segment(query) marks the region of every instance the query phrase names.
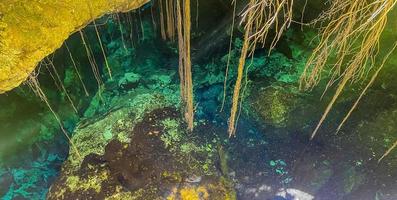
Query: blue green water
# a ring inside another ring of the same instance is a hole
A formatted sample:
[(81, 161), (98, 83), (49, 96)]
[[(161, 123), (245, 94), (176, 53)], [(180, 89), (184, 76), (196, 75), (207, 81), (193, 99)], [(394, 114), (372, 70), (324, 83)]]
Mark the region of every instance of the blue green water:
[[(237, 137), (228, 139), (226, 131), (230, 106), (230, 95), (236, 75), (236, 67), (242, 43), (240, 31), (236, 30), (231, 56), (226, 102), (224, 111), (220, 112), (222, 102), (224, 74), (228, 56), (228, 39), (226, 22), (230, 13), (221, 14), (215, 9), (210, 9), (194, 33), (193, 42), (193, 77), (196, 108), (195, 116), (197, 121), (208, 121), (213, 126), (219, 128), (219, 136), (227, 141), (225, 147), (230, 155), (229, 166), (231, 170), (230, 175), (234, 181), (238, 199), (263, 199), (275, 196), (279, 189), (298, 189), (319, 199), (376, 199), (393, 199), (397, 194), (393, 156), (382, 165), (377, 165), (376, 159), (393, 141), (397, 127), (392, 117), (395, 109), (394, 94), (379, 100), (379, 95), (385, 93), (381, 83), (375, 85), (373, 92), (363, 104), (366, 109), (358, 112), (349, 123), (346, 129), (338, 136), (334, 136), (334, 130), (344, 111), (348, 109), (353, 98), (346, 96), (338, 105), (316, 140), (309, 141), (309, 135), (322, 111), (326, 101), (317, 101), (321, 90), (316, 90), (311, 93), (302, 93), (298, 91), (296, 85), (305, 62), (308, 50), (304, 47), (310, 39), (310, 31), (302, 33), (297, 29), (288, 32), (276, 50), (268, 56), (266, 50), (258, 50), (252, 60), (247, 59), (248, 79), (244, 80), (244, 97), (237, 130)], [(77, 103), (79, 112), (75, 115), (64, 95), (58, 91), (48, 72), (42, 69), (39, 79), (46, 93), (69, 133), (73, 133), (75, 126), (81, 121), (95, 118), (110, 110), (112, 103), (106, 101), (115, 100), (138, 87), (149, 92), (155, 88), (174, 88), (163, 92), (175, 97), (179, 86), (177, 69), (178, 59), (175, 43), (164, 41), (160, 38), (158, 29), (151, 22), (150, 9), (141, 9), (141, 19), (138, 13), (120, 14), (123, 22), (121, 30), (125, 36), (124, 45), (121, 39), (119, 25), (113, 16), (105, 16), (97, 22), (108, 22), (99, 28), (107, 55), (113, 69), (114, 80), (107, 82), (105, 102), (101, 102), (93, 96), (97, 91), (97, 86), (92, 74), (81, 40), (77, 34), (72, 35), (66, 42), (70, 48), (91, 96), (85, 96), (64, 47), (54, 53), (54, 62), (72, 99)], [(51, 185), (59, 174), (62, 165), (68, 154), (69, 145), (46, 106), (35, 97), (28, 87), (22, 86), (8, 94), (0, 96), (0, 105), (11, 105), (0, 110), (0, 142), (0, 195), (2, 199), (44, 199)], [(92, 25), (88, 25), (84, 30), (99, 65), (101, 74), (105, 83), (109, 79), (104, 68), (104, 61)], [(131, 15), (135, 23), (133, 27), (128, 26), (127, 19)], [(210, 5), (203, 5), (203, 10), (209, 7), (214, 8)], [(137, 76), (141, 81), (137, 87)], [(378, 101), (382, 104), (373, 104)]]

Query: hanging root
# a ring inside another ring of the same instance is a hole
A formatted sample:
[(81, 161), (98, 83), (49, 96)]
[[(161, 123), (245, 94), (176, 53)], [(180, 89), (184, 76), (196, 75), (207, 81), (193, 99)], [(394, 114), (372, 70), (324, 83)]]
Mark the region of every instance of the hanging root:
[(67, 132), (64, 128), (60, 119), (53, 109), (49, 102), (47, 97), (41, 88), (38, 80), (37, 79), (37, 75), (39, 74), (34, 71), (28, 78), (27, 83), (28, 85), (32, 90), (47, 106), (51, 112), (58, 123), (62, 132), (63, 132), (68, 141), (71, 145), (79, 159), (82, 160), (82, 157), (76, 146), (69, 136)]
[(159, 9), (160, 15), (160, 26), (161, 36), (163, 40), (166, 40), (167, 38), (165, 30), (166, 29), (165, 26), (165, 21), (164, 10), (162, 0), (158, 0)]
[(223, 88), (223, 95), (221, 107), (220, 112), (222, 112), (224, 108), (226, 98), (227, 84), (228, 75), (229, 71), (229, 67), (231, 58), (231, 53), (233, 42), (234, 29), (235, 23), (235, 19), (237, 3), (236, 0), (235, 0), (231, 3), (233, 3), (233, 10), (232, 21), (232, 25), (230, 31), (230, 37), (228, 54), (227, 63), (225, 73), (224, 83)]
[(123, 47), (126, 52), (128, 52), (127, 49), (127, 48), (124, 37), (122, 24), (120, 18), (119, 14), (117, 13), (116, 12), (116, 17), (119, 27), (119, 29), (122, 41)]
[[(244, 22), (248, 23), (245, 25), (251, 24), (252, 28), (249, 38), (250, 40), (250, 48), (253, 52), (257, 44), (262, 44), (262, 47), (265, 47), (270, 31), (274, 31), (274, 36), (271, 42), (268, 50), (269, 55), (274, 48), (284, 32), (284, 31), (288, 29), (292, 21), (292, 16), (293, 0), (252, 0), (243, 14), (242, 24)], [(248, 19), (250, 14), (252, 14), (252, 19), (249, 23)]]
[(249, 50), (252, 55), (257, 44), (262, 44), (262, 48), (265, 46), (270, 30), (274, 28), (275, 35), (271, 42), (268, 50), (270, 54), (281, 37), (283, 32), (289, 27), (292, 20), (292, 14), (293, 0), (250, 0), (248, 5), (242, 16), (243, 16), (241, 23), (245, 23), (245, 30), (244, 41), (242, 51), (240, 56), (237, 74), (237, 79), (234, 88), (232, 103), (231, 115), (229, 121), (229, 129), (228, 127), (229, 136), (235, 135), (236, 123), (236, 115), (239, 107), (241, 83), (243, 78), (244, 73), (245, 60), (247, 57)]
[(163, 4), (163, 0), (159, 0), (160, 16), (160, 25), (161, 35), (163, 40), (169, 39), (174, 42), (177, 28), (176, 26), (177, 22), (175, 16), (175, 12), (177, 12), (176, 8), (175, 10), (175, 5), (176, 1), (174, 0), (165, 0)]
[(196, 29), (200, 28), (199, 27), (199, 0), (196, 0), (196, 21), (195, 19), (196, 25)]
[[(87, 1), (87, 3), (90, 15), (93, 22), (94, 27), (97, 38), (100, 46), (105, 63), (105, 65), (107, 69), (110, 79), (112, 79), (112, 75), (111, 70), (108, 63), (107, 58), (102, 42), (97, 26), (97, 25), (92, 13), (92, 7), (90, 1)], [(80, 32), (81, 34), (81, 31)]]
[[(331, 77), (325, 90), (337, 83), (337, 89), (332, 99), (328, 105), (317, 126), (311, 136), (312, 140), (316, 134), (338, 98), (348, 82), (356, 82), (364, 77), (372, 68), (375, 63), (375, 59), (379, 51), (379, 41), (382, 33), (386, 25), (388, 14), (397, 2), (396, 0), (363, 1), (361, 0), (337, 0), (332, 3), (331, 8), (318, 19), (320, 21), (326, 20), (330, 22), (321, 30), (320, 42), (309, 58), (301, 79), (300, 89), (311, 89), (320, 82), (322, 73), (327, 70), (325, 68), (331, 57), (337, 58), (332, 64), (330, 69)], [(347, 120), (343, 119), (342, 125)], [(377, 73), (372, 76), (376, 77)]]
[(342, 127), (347, 120), (355, 109), (362, 98), (365, 94), (366, 92), (373, 83), (389, 57), (394, 51), (397, 46), (397, 41), (389, 52), (384, 58), (381, 64), (372, 76), (369, 82), (366, 86), (362, 91), (360, 95), (351, 108), (348, 113), (344, 118), (340, 124), (337, 129), (337, 132), (339, 132)]
[[(252, 25), (252, 19), (253, 13), (250, 13), (248, 17), (247, 25), (245, 30), (244, 41), (239, 61), (237, 79), (235, 84), (233, 96), (232, 100), (232, 104), (231, 115), (229, 121), (229, 125), (228, 129), (229, 137), (235, 135), (236, 123), (235, 121), (239, 103), (240, 97), (240, 92), (244, 69), (246, 59), (249, 48), (250, 40), (249, 35), (251, 31)], [(253, 0), (250, 1), (253, 2)]]
[(63, 82), (60, 77), (52, 61), (47, 57), (47, 61), (46, 66), (47, 64), (51, 66), (54, 73), (55, 74), (59, 84), (62, 89), (62, 90), (65, 94), (65, 95), (70, 103), (72, 107), (76, 114), (77, 112), (78, 114), (78, 111), (73, 102), (73, 101), (67, 91), (65, 87), (64, 86)]
[(110, 79), (112, 79), (112, 73), (108, 63), (107, 57), (103, 46), (99, 32), (96, 24), (95, 20), (93, 20), (95, 32), (96, 32), (96, 35), (100, 45), (102, 54), (104, 59), (106, 68), (108, 72)]
[(88, 90), (87, 90), (85, 85), (82, 79), (82, 77), (78, 69), (72, 54), (65, 40), (65, 46), (67, 50), (72, 63), (76, 73), (78, 76), (80, 82), (82, 86), (86, 96), (89, 96)]
[(378, 163), (382, 161), (385, 157), (389, 155), (392, 151), (394, 149), (397, 147), (397, 140), (382, 156), (378, 161)]
[(59, 92), (62, 92), (62, 88), (59, 86), (58, 82), (55, 78), (55, 77), (52, 72), (48, 66), (48, 64), (47, 64), (42, 61), (39, 63), (40, 69), (42, 65), (44, 65), (46, 69), (49, 73), (49, 74), (54, 82), (54, 83), (56, 87)]
[(92, 71), (97, 82), (98, 90), (99, 97), (101, 98), (101, 89), (103, 84), (99, 71), (97, 64), (96, 66), (95, 58), (94, 58), (92, 53), (85, 39), (84, 34), (81, 29), (80, 31), (79, 29), (80, 36), (86, 51), (87, 57), (91, 66)]
[(193, 101), (193, 85), (192, 81), (191, 60), (190, 54), (191, 54), (190, 42), (191, 26), (191, 17), (190, 0), (183, 0), (184, 4), (183, 14), (182, 12), (180, 0), (176, 0), (177, 12), (177, 27), (178, 37), (179, 59), (179, 72), (181, 84), (180, 86), (181, 90), (181, 96), (183, 104), (185, 121), (187, 122), (188, 128), (191, 132), (193, 129), (194, 114)]
[(132, 22), (133, 20), (130, 12), (129, 12), (125, 15), (127, 15), (127, 20), (129, 24), (130, 27), (129, 36), (131, 42), (131, 46), (134, 48), (135, 48), (133, 35), (134, 29), (133, 22)]
[(140, 10), (138, 8), (138, 13), (140, 24), (140, 26), (142, 34), (142, 41), (145, 40), (145, 32), (143, 22), (141, 16)]

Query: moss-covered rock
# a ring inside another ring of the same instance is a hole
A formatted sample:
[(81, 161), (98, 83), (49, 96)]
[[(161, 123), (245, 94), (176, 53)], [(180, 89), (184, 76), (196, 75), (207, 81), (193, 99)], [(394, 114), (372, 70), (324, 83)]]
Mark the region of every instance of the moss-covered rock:
[[(150, 106), (140, 110), (129, 108), (129, 112), (124, 109), (113, 111), (97, 121), (86, 125), (80, 125), (72, 139), (84, 158), (80, 160), (73, 151), (63, 167), (61, 175), (51, 188), (48, 195), (48, 199), (160, 199), (235, 199), (235, 195), (231, 181), (221, 176), (217, 166), (217, 149), (215, 148), (217, 140), (213, 140), (209, 143), (201, 143), (190, 138), (179, 112), (175, 109), (158, 100)], [(112, 138), (109, 142), (103, 134), (110, 130)], [(204, 130), (198, 127), (198, 131)]]
[(250, 101), (252, 109), (255, 110), (255, 114), (256, 114), (265, 122), (270, 125), (277, 127), (286, 127), (287, 123), (290, 116), (290, 112), (295, 108), (299, 100), (297, 93), (297, 89), (293, 86), (287, 85), (282, 86), (272, 86), (260, 89), (257, 94), (253, 95)]

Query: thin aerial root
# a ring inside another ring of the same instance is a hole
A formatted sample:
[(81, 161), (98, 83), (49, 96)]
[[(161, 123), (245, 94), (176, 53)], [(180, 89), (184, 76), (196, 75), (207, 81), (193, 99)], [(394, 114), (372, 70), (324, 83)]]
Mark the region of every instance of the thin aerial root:
[(133, 34), (134, 36), (133, 32), (134, 28), (133, 30), (133, 22), (132, 22), (133, 20), (131, 16), (131, 15), (130, 11), (128, 14), (127, 12), (127, 19), (130, 27), (130, 31), (129, 35), (131, 43), (131, 45), (134, 49), (135, 47), (134, 41)]
[(120, 18), (119, 14), (117, 13), (116, 12), (116, 17), (119, 27), (119, 29), (122, 41), (123, 47), (126, 52), (128, 52), (127, 49), (127, 48), (124, 37), (122, 24)]
[[(313, 138), (333, 106), (336, 100), (348, 82), (353, 83), (363, 79), (373, 68), (375, 61), (380, 49), (379, 44), (380, 39), (387, 23), (388, 15), (397, 3), (397, 0), (368, 1), (354, 0), (348, 1), (336, 0), (331, 3), (330, 9), (321, 16), (317, 21), (328, 21), (327, 25), (321, 29), (320, 42), (309, 58), (301, 78), (300, 85), (300, 89), (311, 89), (321, 81), (321, 77), (324, 72), (330, 72), (330, 79), (326, 87), (325, 92), (334, 84), (338, 84), (337, 89), (331, 101), (328, 105), (319, 123), (313, 132), (311, 138)], [(337, 129), (338, 132), (351, 114), (369, 87), (375, 79), (382, 66), (376, 66), (375, 75), (367, 86)], [(330, 70), (325, 69), (328, 66), (332, 66)], [(337, 59), (331, 63), (332, 58)]]
[(95, 59), (92, 54), (91, 49), (86, 42), (84, 35), (84, 34), (80, 29), (79, 31), (80, 35), (84, 46), (86, 51), (87, 57), (91, 66), (92, 71), (97, 82), (98, 90), (98, 94), (101, 99), (102, 99), (101, 93), (102, 89), (103, 82), (102, 81), (99, 71), (98, 67), (96, 64)]
[[(104, 103), (104, 99), (102, 97), (102, 93), (104, 86), (103, 82), (102, 81), (99, 85), (98, 83), (98, 95), (101, 101), (102, 100)], [(100, 75), (100, 73), (98, 69), (99, 69), (94, 57), (93, 58), (92, 60), (95, 67), (94, 68), (96, 75), (97, 76), (99, 80), (101, 80)], [(88, 49), (91, 55), (94, 55), (90, 45), (88, 45)]]
[(154, 9), (153, 11), (154, 6), (151, 6), (151, 18), (153, 26), (155, 31), (157, 31), (157, 26), (154, 15)]
[(78, 69), (72, 54), (66, 42), (65, 41), (65, 45), (68, 52), (70, 58), (74, 67), (75, 71), (78, 76), (80, 82), (82, 86), (86, 96), (89, 96), (88, 90), (87, 90), (85, 85), (82, 79), (82, 77)]
[(79, 159), (82, 160), (82, 157), (76, 146), (69, 136), (67, 132), (64, 128), (62, 123), (60, 119), (53, 109), (49, 102), (47, 97), (44, 92), (43, 92), (37, 79), (37, 75), (36, 72), (33, 72), (28, 78), (27, 84), (29, 85), (29, 86), (33, 91), (47, 106), (53, 115), (59, 125), (61, 129), (61, 130), (74, 150)]
[(397, 146), (397, 140), (382, 156), (378, 161), (378, 164), (380, 162), (392, 152)]
[(98, 86), (98, 88), (103, 84), (101, 78), (99, 74), (99, 70), (95, 63), (94, 64), (94, 59), (89, 48), (84, 36), (84, 33), (80, 30), (79, 32), (84, 46), (86, 51), (87, 57), (91, 66), (92, 71), (97, 82)]
[(72, 107), (76, 114), (77, 112), (78, 114), (78, 111), (73, 102), (73, 101), (67, 91), (55, 67), (53, 63), (50, 59), (47, 58), (48, 63), (52, 68), (62, 89), (66, 96)]
[(94, 27), (96, 34), (97, 38), (99, 42), (103, 57), (105, 62), (105, 66), (106, 66), (110, 79), (112, 79), (112, 73), (108, 63), (107, 57), (103, 46), (99, 32), (96, 24), (95, 20), (93, 20)]
[(246, 60), (249, 50), (251, 55), (253, 55), (257, 44), (262, 44), (262, 47), (264, 47), (271, 29), (274, 28), (275, 35), (269, 46), (268, 53), (270, 54), (281, 37), (283, 33), (290, 25), (292, 21), (292, 14), (293, 0), (250, 0), (246, 9), (243, 13), (241, 24), (245, 23), (245, 30), (243, 47), (241, 53), (237, 73), (237, 79), (234, 88), (232, 102), (231, 115), (229, 119), (229, 129), (228, 127), (229, 136), (235, 135), (236, 125), (236, 116), (239, 106), (241, 85), (244, 73), (245, 58)]
[[(249, 35), (250, 36), (252, 25), (252, 18), (253, 14), (254, 13), (250, 12), (248, 18), (247, 24), (244, 36), (244, 41), (239, 61), (237, 77), (236, 83), (235, 83), (233, 95), (232, 102), (231, 114), (229, 120), (229, 124), (228, 129), (229, 137), (231, 137), (235, 135), (236, 125), (236, 115), (238, 110), (240, 97), (240, 93), (241, 85), (244, 73), (243, 74), (244, 70), (245, 62), (248, 52), (250, 43)], [(250, 3), (253, 3), (254, 0), (251, 0)]]
[(225, 73), (224, 83), (223, 88), (223, 95), (221, 107), (220, 112), (223, 112), (224, 107), (226, 98), (227, 86), (227, 82), (229, 70), (229, 68), (231, 57), (231, 52), (233, 43), (233, 39), (235, 22), (236, 9), (237, 5), (236, 1), (233, 1), (233, 10), (232, 25), (230, 31), (230, 37), (229, 46), (227, 63)]
[(371, 79), (361, 93), (359, 97), (351, 108), (348, 113), (344, 118), (338, 127), (336, 132), (339, 132), (342, 127), (355, 109), (362, 98), (366, 93), (369, 88), (373, 83), (376, 79), (379, 73), (382, 69), (390, 55), (392, 54), (397, 46), (397, 44), (396, 42), (393, 48), (392, 48), (384, 58), (381, 64), (374, 74), (372, 75)]
[(166, 33), (165, 22), (164, 11), (165, 13), (163, 6), (162, 0), (157, 1), (159, 2), (160, 16), (160, 28), (162, 39), (165, 40), (167, 39)]
[(62, 88), (59, 86), (58, 82), (55, 78), (51, 71), (48, 67), (48, 64), (41, 62), (40, 61), (40, 65), (44, 65), (46, 69), (49, 73), (51, 77), (54, 82), (56, 87), (58, 90), (58, 91), (62, 92)]
[[(105, 65), (107, 69), (110, 79), (112, 79), (112, 75), (111, 70), (108, 63), (107, 58), (102, 42), (97, 26), (97, 25), (92, 13), (92, 7), (90, 1), (87, 1), (88, 7), (92, 22), (93, 22), (94, 27), (97, 38), (100, 46), (105, 63)], [(82, 37), (83, 39), (85, 38), (83, 37)], [(81, 34), (81, 31), (80, 32)]]
[(199, 27), (199, 0), (196, 0), (196, 29), (200, 28)]
[(318, 131), (321, 126), (331, 110), (336, 101), (342, 92), (345, 86), (349, 79), (348, 79), (345, 77), (339, 85), (332, 99), (328, 105), (321, 118), (314, 131), (313, 131), (311, 136), (310, 139), (311, 140), (314, 138)]
[(138, 14), (140, 22), (140, 26), (142, 34), (142, 41), (146, 40), (145, 39), (145, 32), (143, 22), (141, 16), (140, 10), (138, 8)]

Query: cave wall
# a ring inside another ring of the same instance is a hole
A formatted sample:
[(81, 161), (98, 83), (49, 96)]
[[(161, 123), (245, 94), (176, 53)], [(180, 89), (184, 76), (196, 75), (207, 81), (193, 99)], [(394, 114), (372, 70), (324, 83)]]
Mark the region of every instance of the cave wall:
[(0, 3), (0, 94), (8, 91), (20, 85), (29, 75), (40, 61), (60, 47), (63, 43), (71, 34), (87, 24), (91, 21), (107, 13), (120, 12), (124, 12), (138, 8), (151, 0), (97, 0), (93, 1), (71, 0), (2, 0)]

